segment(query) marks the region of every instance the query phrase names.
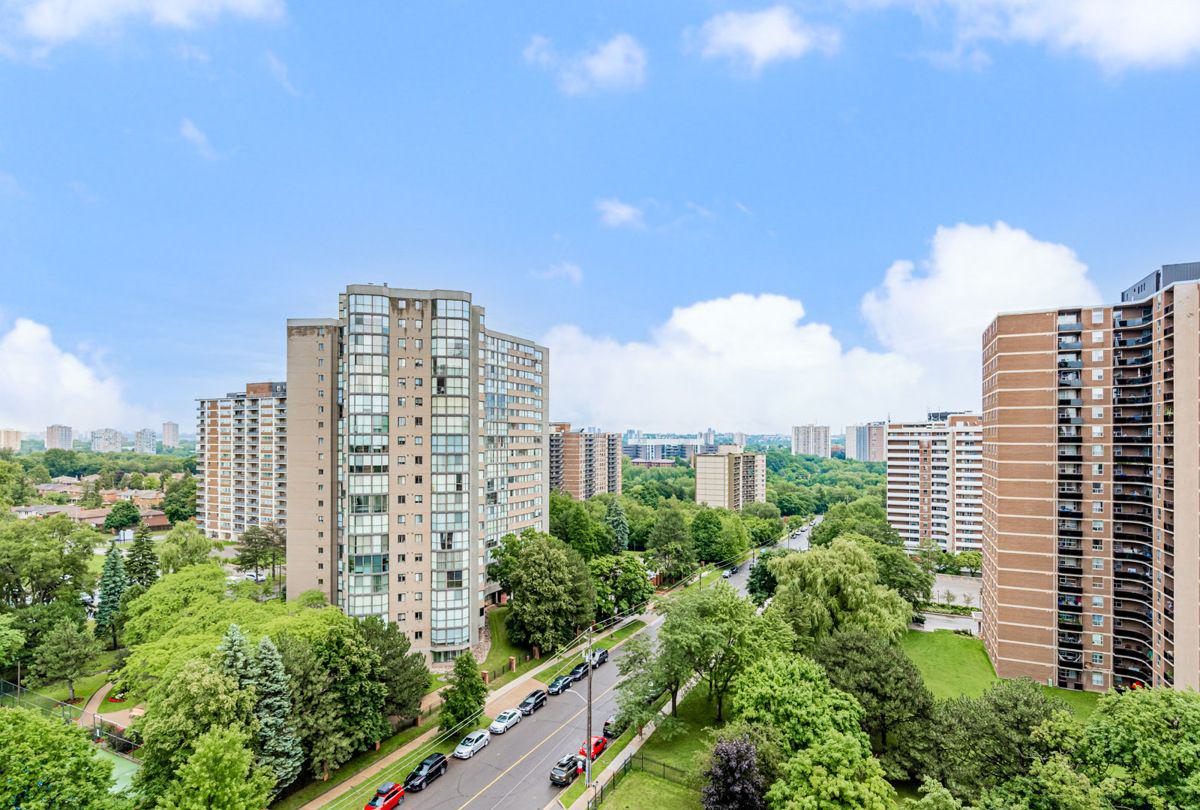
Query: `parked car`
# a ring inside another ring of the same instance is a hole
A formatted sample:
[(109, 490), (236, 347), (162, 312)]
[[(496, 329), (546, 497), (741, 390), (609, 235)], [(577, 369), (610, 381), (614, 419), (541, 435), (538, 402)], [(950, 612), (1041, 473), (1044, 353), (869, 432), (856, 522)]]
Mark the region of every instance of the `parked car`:
[(518, 708), (523, 715), (530, 715), (535, 711), (546, 705), (547, 699), (547, 692), (543, 690), (536, 690), (528, 695), (521, 703)]
[(570, 673), (571, 682), (579, 681), (583, 679), (587, 674), (589, 670), (589, 666), (586, 662), (582, 662), (573, 668)]
[(582, 759), (573, 753), (561, 758), (552, 768), (550, 774), (550, 781), (553, 786), (564, 787), (570, 785), (577, 777), (582, 769)]
[(494, 734), (502, 734), (519, 723), (522, 718), (522, 712), (515, 709), (502, 711), (495, 719), (489, 727), (489, 731)]
[(623, 729), (623, 725), (618, 722), (618, 717), (614, 715), (608, 718), (604, 723), (602, 731), (604, 737), (611, 739), (620, 735)]
[(388, 781), (379, 787), (374, 797), (368, 801), (363, 810), (394, 810), (404, 801), (405, 795), (404, 786)]
[(603, 648), (599, 648), (592, 651), (590, 659), (590, 663), (592, 667), (598, 667), (609, 661), (609, 651)]
[(565, 691), (575, 680), (569, 675), (559, 676), (552, 680), (547, 690), (550, 695), (558, 695)]
[(722, 578), (728, 579), (733, 576), (733, 569), (726, 569), (722, 574)]
[[(606, 738), (602, 736), (593, 736), (591, 742), (591, 758), (594, 762), (607, 748), (608, 742)], [(587, 757), (586, 744), (579, 749), (579, 757)]]
[(453, 757), (461, 759), (469, 759), (488, 745), (490, 741), (490, 734), (487, 730), (479, 729), (466, 736), (453, 751)]
[(445, 756), (439, 753), (434, 753), (424, 759), (417, 766), (406, 778), (404, 784), (405, 791), (416, 792), (424, 789), (428, 784), (446, 773), (448, 762)]

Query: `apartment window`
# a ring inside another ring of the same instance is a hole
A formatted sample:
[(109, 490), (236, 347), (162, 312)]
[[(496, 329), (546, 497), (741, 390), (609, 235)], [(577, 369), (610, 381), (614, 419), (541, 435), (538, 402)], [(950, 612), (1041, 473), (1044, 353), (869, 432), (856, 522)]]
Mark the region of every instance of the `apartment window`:
[(416, 621), (420, 621), (423, 620), (423, 612), (421, 611), (417, 611), (414, 613), (414, 617)]
[(1091, 643), (1095, 646), (1103, 646), (1103, 636), (1097, 633), (1091, 634)]
[(406, 365), (406, 358), (401, 357), (397, 359), (397, 368), (404, 368)]
[(400, 415), (397, 419), (397, 427), (404, 427), (406, 424), (406, 417)]
[[(414, 632), (414, 639), (418, 640), (423, 638), (423, 631), (418, 630)], [(421, 594), (417, 593), (418, 601)]]
[(1092, 388), (1092, 400), (1099, 400), (1104, 398), (1104, 388), (1102, 387)]
[(1103, 331), (1091, 331), (1091, 341), (1094, 343), (1103, 343)]
[(1094, 570), (1103, 570), (1104, 565), (1104, 561), (1098, 558), (1094, 558), (1092, 561), (1092, 566)]
[(1092, 412), (1092, 417), (1095, 419), (1104, 419), (1104, 411), (1103, 407), (1093, 407)]
[(1103, 494), (1104, 490), (1104, 484), (1101, 482), (1092, 482), (1091, 486), (1092, 488), (1092, 494)]
[(1102, 476), (1104, 473), (1104, 465), (1099, 463), (1093, 465), (1093, 476)]
[(402, 329), (406, 327), (406, 318), (398, 318), (397, 321), (397, 326)]
[(397, 601), (401, 603), (405, 602), (405, 600), (406, 594), (402, 593), (398, 593), (400, 594), (397, 594)]
[(404, 495), (398, 495), (397, 498), (397, 503), (400, 504), (405, 504), (406, 502), (406, 496)]
[(1093, 361), (1100, 362), (1104, 360), (1104, 350), (1100, 349), (1091, 351), (1091, 358)]
[[(423, 592), (417, 591), (414, 596), (415, 601), (423, 601)], [(418, 577), (419, 580), (419, 574)]]
[(324, 374), (318, 374), (318, 381), (320, 382), (324, 382), (325, 378)]
[(406, 397), (397, 397), (397, 405), (403, 408), (406, 404)]
[(1092, 509), (1093, 513), (1102, 513), (1104, 510), (1104, 503), (1101, 501), (1094, 501), (1092, 505), (1093, 507)]
[(1102, 381), (1104, 378), (1104, 369), (1092, 369), (1092, 381)]
[(1103, 539), (1095, 538), (1092, 542), (1092, 551), (1103, 551), (1104, 545)]
[(1091, 622), (1092, 626), (1097, 627), (1104, 627), (1104, 615), (1093, 614), (1091, 617)]
[(1096, 608), (1104, 608), (1104, 597), (1100, 596), (1092, 596), (1092, 606)]
[(405, 613), (401, 612), (396, 614), (396, 618), (397, 622), (405, 622), (407, 617)]
[(1096, 532), (1100, 532), (1104, 530), (1104, 525), (1103, 521), (1099, 520), (1092, 520), (1092, 531)]
[(1103, 686), (1103, 675), (1100, 673), (1092, 673), (1091, 675), (1092, 685), (1097, 686)]
[(1091, 453), (1094, 457), (1097, 456), (1102, 456), (1104, 453), (1104, 449), (1103, 445), (1091, 445)]

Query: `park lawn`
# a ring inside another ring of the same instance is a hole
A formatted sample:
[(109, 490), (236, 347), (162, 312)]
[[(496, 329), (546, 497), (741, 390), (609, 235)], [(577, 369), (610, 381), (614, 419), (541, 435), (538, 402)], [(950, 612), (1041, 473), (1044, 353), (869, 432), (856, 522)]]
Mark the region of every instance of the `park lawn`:
[[(509, 640), (505, 619), (510, 608), (506, 606), (494, 609), (486, 614), (491, 638), (491, 647), (487, 657), (481, 666), (481, 670), (491, 672), (504, 669), (503, 673), (489, 681), (489, 689), (494, 690), (508, 683), (534, 668), (542, 664), (542, 660), (533, 658), (530, 650), (517, 645)], [(507, 670), (510, 656), (516, 659), (516, 670)]]
[[(635, 735), (635, 729), (630, 728), (613, 740), (601, 756), (593, 762), (592, 771), (593, 775), (601, 773), (632, 740)], [(581, 776), (558, 796), (562, 807), (569, 807), (584, 792), (584, 783)]]
[(700, 764), (699, 759), (708, 749), (712, 742), (712, 736), (709, 732), (719, 729), (723, 725), (715, 722), (716, 707), (707, 700), (707, 687), (703, 684), (698, 684), (679, 702), (676, 718), (681, 722), (680, 730), (669, 738), (656, 729), (640, 750), (648, 758), (674, 767), (691, 774), (697, 772)]
[(614, 792), (605, 798), (603, 807), (607, 810), (644, 810), (649, 807), (658, 810), (698, 810), (701, 806), (699, 793), (686, 787), (639, 770), (631, 770), (621, 781)]
[[(945, 629), (931, 632), (908, 631), (902, 640), (903, 647), (920, 671), (927, 687), (935, 698), (942, 699), (964, 696), (977, 697), (998, 679), (980, 639), (961, 635)], [(1043, 685), (1042, 689), (1064, 701), (1079, 719), (1085, 719), (1094, 708), (1099, 696), (1095, 693), (1060, 689)]]
[[(78, 706), (82, 707), (92, 695), (108, 681), (111, 669), (115, 666), (118, 651), (103, 650), (90, 661), (86, 674), (75, 681), (75, 690)], [(66, 702), (69, 696), (68, 686), (65, 680), (56, 680), (34, 688), (33, 690), (54, 700)]]
[[(294, 810), (304, 805), (355, 775), (368, 766), (407, 744), (429, 730), (432, 726), (427, 724), (423, 726), (413, 726), (397, 733), (382, 742), (379, 751), (370, 750), (357, 755), (331, 774), (327, 781), (313, 781), (300, 788), (282, 797), (271, 805), (272, 810)], [(372, 794), (377, 786), (372, 783), (371, 788)]]

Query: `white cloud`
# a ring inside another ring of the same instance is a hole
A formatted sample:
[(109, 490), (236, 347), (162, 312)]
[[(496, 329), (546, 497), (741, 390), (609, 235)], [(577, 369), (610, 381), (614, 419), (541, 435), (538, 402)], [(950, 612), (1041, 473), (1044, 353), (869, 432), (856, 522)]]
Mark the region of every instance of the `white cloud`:
[(959, 225), (937, 229), (928, 259), (918, 269), (911, 261), (894, 262), (881, 284), (863, 298), (861, 311), (883, 346), (878, 350), (843, 345), (826, 324), (805, 321), (803, 303), (785, 296), (737, 294), (678, 308), (645, 339), (626, 342), (587, 334), (574, 325), (557, 326), (544, 338), (551, 351), (554, 418), (615, 428), (680, 429), (710, 424), (729, 429), (782, 432), (790, 425), (811, 419), (837, 426), (868, 419), (922, 417), (927, 410), (979, 408), (981, 332), (998, 312), (1093, 303), (1101, 298), (1083, 265), (1068, 247), (1038, 240), (1001, 222), (993, 226)]
[(602, 223), (608, 227), (613, 228), (623, 227), (644, 228), (643, 210), (636, 206), (622, 201), (616, 198), (604, 198), (596, 201), (595, 206)]
[(271, 75), (280, 86), (290, 95), (298, 98), (301, 94), (290, 80), (288, 66), (275, 55), (271, 50), (266, 51), (266, 60), (268, 69)]
[(644, 47), (630, 34), (620, 33), (591, 50), (575, 54), (562, 54), (556, 51), (550, 38), (535, 34), (523, 52), (524, 59), (530, 64), (556, 74), (560, 89), (569, 96), (594, 91), (621, 91), (637, 89), (644, 84), (647, 59)]
[(799, 58), (814, 50), (829, 54), (836, 51), (840, 43), (840, 34), (834, 29), (809, 24), (787, 6), (778, 5), (755, 12), (726, 12), (715, 15), (703, 24), (698, 32), (687, 32), (687, 39), (693, 40), (702, 56), (709, 58), (725, 58), (742, 65), (756, 73), (771, 62)]
[(194, 147), (199, 155), (207, 160), (215, 160), (217, 156), (210, 143), (206, 134), (198, 128), (190, 118), (185, 117), (182, 121), (180, 127), (180, 135)]
[(1156, 68), (1184, 64), (1200, 54), (1200, 4), (1192, 0), (874, 0), (880, 4), (909, 6), (922, 16), (938, 22), (939, 14), (951, 16), (957, 41), (955, 51), (978, 61), (977, 43), (987, 40), (1045, 45), (1056, 51), (1075, 53), (1095, 61), (1110, 72), (1131, 68)]
[(0, 398), (0, 425), (27, 431), (43, 430), (47, 424), (61, 423), (84, 427), (133, 427), (155, 423), (148, 413), (125, 403), (119, 380), (73, 354), (62, 350), (55, 344), (49, 327), (24, 318), (16, 320), (11, 329), (0, 337)]
[(535, 271), (531, 274), (537, 278), (547, 280), (557, 279), (562, 278), (567, 280), (573, 284), (577, 285), (581, 283), (583, 279), (583, 270), (579, 265), (569, 262), (560, 262), (543, 271)]
[(142, 23), (162, 28), (192, 29), (226, 16), (254, 19), (278, 19), (284, 12), (284, 0), (9, 0), (5, 22), (17, 34), (48, 46), (94, 35), (117, 33), (127, 24)]

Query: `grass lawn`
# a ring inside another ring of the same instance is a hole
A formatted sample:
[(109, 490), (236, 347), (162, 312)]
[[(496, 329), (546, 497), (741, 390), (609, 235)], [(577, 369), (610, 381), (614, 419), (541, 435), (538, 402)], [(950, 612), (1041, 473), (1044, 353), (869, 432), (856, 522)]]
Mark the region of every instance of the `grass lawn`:
[[(531, 651), (514, 644), (509, 640), (505, 620), (510, 608), (506, 606), (493, 609), (487, 615), (491, 646), (488, 656), (481, 665), (481, 670), (492, 672), (503, 669), (503, 673), (489, 681), (489, 688), (495, 690), (543, 663), (544, 659), (524, 659), (531, 655)], [(507, 670), (510, 656), (516, 659), (516, 670)]]
[[(635, 730), (631, 728), (627, 730), (611, 742), (605, 752), (592, 764), (592, 774), (600, 774), (633, 739)], [(563, 807), (568, 807), (584, 792), (584, 783), (581, 776), (558, 796)]]
[(644, 810), (649, 807), (655, 810), (698, 810), (701, 806), (699, 793), (677, 784), (642, 771), (631, 770), (618, 785), (615, 791), (606, 797), (603, 807), (607, 810)]
[(679, 703), (677, 718), (682, 723), (681, 731), (666, 739), (659, 729), (653, 733), (640, 750), (646, 757), (690, 773), (698, 771), (700, 755), (707, 751), (712, 739), (710, 732), (720, 728), (721, 724), (715, 722), (715, 704), (710, 704), (707, 699), (707, 690), (704, 684), (699, 684)]
[[(110, 669), (115, 665), (117, 651), (104, 650), (92, 659), (87, 669), (87, 674), (75, 681), (75, 691), (78, 702), (77, 704), (81, 709), (90, 696), (108, 681)], [(37, 687), (32, 687), (35, 692), (65, 703), (69, 697), (67, 683), (60, 679)]]
[[(919, 669), (927, 686), (935, 698), (943, 699), (961, 696), (979, 697), (998, 678), (988, 658), (981, 640), (944, 630), (931, 632), (909, 631), (902, 640), (903, 647)], [(1096, 693), (1060, 689), (1042, 685), (1047, 692), (1063, 700), (1079, 718), (1086, 718), (1094, 708), (1098, 697)]]

